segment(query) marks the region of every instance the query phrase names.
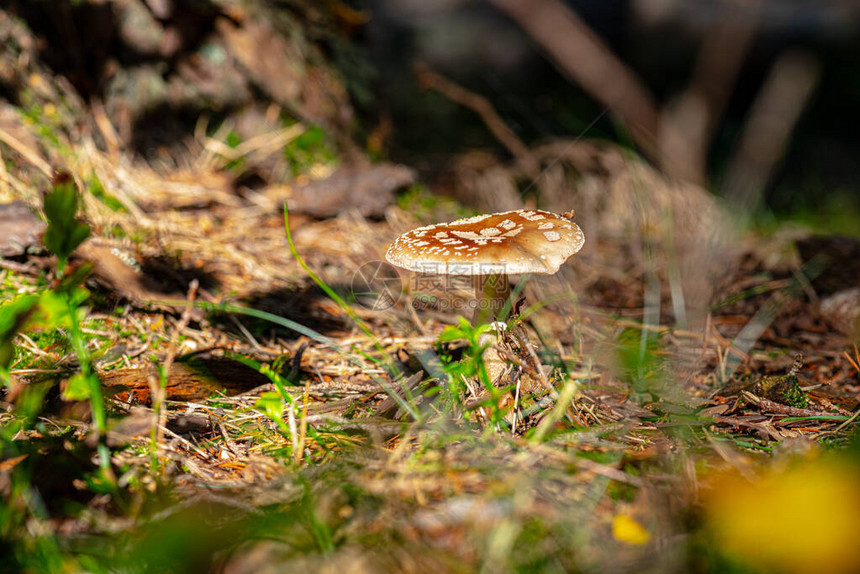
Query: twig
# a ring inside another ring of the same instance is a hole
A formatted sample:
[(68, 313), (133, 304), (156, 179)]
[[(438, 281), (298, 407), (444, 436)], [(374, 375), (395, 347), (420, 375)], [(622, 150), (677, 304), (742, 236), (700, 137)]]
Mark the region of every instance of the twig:
[(541, 368), (542, 365), (537, 355), (532, 347), (524, 330), (516, 328), (510, 331), (512, 335), (516, 340), (519, 347), (525, 351), (530, 360), (532, 369), (543, 387), (554, 396), (556, 395), (555, 390), (546, 377)]
[(775, 440), (781, 440), (783, 437), (773, 430), (762, 424), (742, 421), (735, 418), (719, 416), (714, 416), (713, 419), (715, 422), (725, 424), (736, 427), (743, 427), (767, 434), (771, 438)]
[(860, 414), (860, 410), (857, 410), (849, 419), (844, 422), (838, 427), (835, 429), (834, 433), (840, 432), (845, 428), (855, 422)]
[(522, 166), (528, 176), (535, 180), (541, 173), (538, 162), (530, 150), (504, 122), (500, 117), (489, 100), (482, 96), (468, 90), (435, 72), (423, 63), (415, 63), (415, 69), (419, 82), (423, 87), (435, 90), (457, 103), (472, 110), (479, 115), (489, 130), (510, 152)]
[(515, 437), (517, 426), (517, 417), (519, 405), (520, 392), (521, 388), (521, 376), (518, 375), (515, 389), (515, 393), (512, 411), (511, 437)]
[[(262, 348), (258, 341), (257, 341), (246, 327), (233, 315), (229, 315), (230, 320), (235, 324), (240, 331), (245, 337), (255, 350), (259, 351), (263, 349)], [(190, 309), (190, 307), (187, 307), (186, 310)]]
[(10, 187), (9, 178), (10, 176), (6, 167), (5, 161), (3, 157), (2, 150), (0, 150), (0, 196), (10, 196)]
[(723, 8), (719, 17), (714, 18), (714, 23), (703, 37), (692, 79), (683, 92), (663, 108), (660, 129), (660, 150), (662, 167), (672, 176), (703, 185), (707, 175), (707, 159), (709, 144), (734, 87), (749, 47), (760, 21), (759, 2), (749, 2), (742, 7), (734, 6)]
[(843, 353), (845, 357), (860, 376), (860, 350), (856, 344), (854, 346), (854, 353), (855, 357), (851, 357), (847, 350)]
[(310, 379), (307, 379), (302, 399), (303, 402), (301, 416), (299, 423), (299, 435), (298, 444), (293, 454), (295, 464), (300, 464), (304, 456), (304, 452), (306, 441), (307, 431), (309, 420), (308, 414), (310, 383)]
[(808, 55), (794, 52), (781, 56), (773, 66), (751, 109), (739, 144), (732, 160), (725, 180), (724, 195), (735, 211), (742, 214), (751, 213), (760, 203), (764, 187), (775, 165), (782, 156), (790, 134), (807, 103), (819, 79), (819, 67), (816, 61)]
[(35, 355), (48, 357), (52, 355), (51, 354), (39, 348), (37, 344), (28, 336), (24, 332), (19, 332), (15, 335), (24, 342), (19, 342), (19, 345), (27, 349), (27, 350)]
[(175, 433), (165, 426), (159, 424), (159, 434), (163, 435), (167, 435), (183, 444), (187, 448), (199, 456), (204, 460), (208, 461), (212, 461), (212, 456), (195, 445), (186, 439)]
[(647, 155), (655, 156), (659, 118), (659, 112), (651, 95), (632, 71), (612, 53), (611, 49), (570, 9), (558, 0), (488, 0), (494, 5), (514, 19), (533, 39), (545, 49), (562, 70), (621, 119), (634, 139), (643, 149)]
[(59, 373), (68, 372), (68, 369), (12, 369), (8, 372), (13, 375), (22, 375), (45, 374), (52, 374)]
[[(31, 264), (23, 264), (12, 261), (6, 259), (0, 258), (0, 268), (22, 274), (31, 275), (36, 275), (39, 270)], [(0, 162), (2, 162), (2, 158), (0, 158)]]
[(90, 108), (93, 114), (94, 120), (102, 135), (108, 150), (108, 154), (113, 158), (118, 158), (120, 154), (120, 143), (118, 135), (115, 129), (107, 115), (103, 104), (101, 100), (97, 98), (93, 98), (90, 103)]
[[(166, 422), (166, 411), (163, 406), (166, 393), (165, 386), (169, 378), (169, 373), (179, 349), (179, 337), (190, 321), (193, 304), (199, 285), (198, 280), (194, 279), (190, 282), (187, 297), (188, 305), (185, 307), (171, 339), (162, 367), (162, 374), (160, 378), (150, 377), (150, 383), (153, 407), (158, 416), (155, 437), (156, 445), (161, 444), (164, 436), (163, 432)], [(163, 383), (158, 379), (163, 377)]]
[(30, 148), (6, 130), (0, 129), (0, 140), (21, 155), (28, 162), (49, 177), (53, 176), (54, 171), (48, 162), (44, 160), (38, 152)]
[(741, 395), (743, 398), (759, 407), (763, 412), (767, 412), (786, 415), (786, 416), (799, 417), (832, 416), (831, 412), (817, 411), (784, 405), (756, 395), (748, 391), (742, 391)]

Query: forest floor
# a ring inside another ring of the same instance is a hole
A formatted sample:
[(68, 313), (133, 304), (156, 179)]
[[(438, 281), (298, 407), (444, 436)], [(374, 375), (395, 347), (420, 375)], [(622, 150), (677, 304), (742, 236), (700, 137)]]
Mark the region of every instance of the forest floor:
[[(2, 176), (0, 246), (10, 246), (0, 260), (0, 334), (12, 348), (3, 396), (0, 542), (9, 570), (48, 571), (405, 571), (700, 572), (717, 571), (850, 572), (860, 567), (852, 540), (860, 529), (859, 458), (851, 444), (860, 393), (860, 356), (850, 336), (822, 311), (821, 277), (807, 278), (802, 265), (778, 267), (767, 255), (795, 247), (779, 233), (746, 235), (737, 267), (716, 295), (703, 326), (683, 329), (660, 313), (672, 300), (648, 299), (641, 271), (590, 282), (587, 294), (572, 292), (562, 277), (520, 279), (526, 302), (498, 349), (507, 366), (502, 382), (482, 381), (478, 328), (457, 317), (469, 302), (468, 285), (434, 283), (400, 274), (383, 262), (386, 245), (402, 231), (472, 213), (455, 202), (412, 185), (375, 214), (363, 215), (365, 198), (336, 196), (337, 214), (321, 217), (300, 209), (286, 217), (281, 207), (338, 184), (332, 159), (309, 161), (295, 185), (236, 190), (229, 175), (229, 164), (260, 150), (290, 147), (306, 131), (297, 123), (243, 150), (215, 133), (181, 167), (156, 170), (80, 142), (70, 145), (68, 168), (81, 194), (82, 213), (93, 234), (73, 254), (63, 275), (40, 241), (44, 220), (17, 212), (13, 199), (45, 215), (42, 183), (52, 170), (23, 137), (3, 138), (18, 144)], [(358, 168), (371, 182), (402, 173), (382, 163)], [(23, 314), (15, 306), (29, 296), (36, 306)], [(103, 398), (87, 385), (88, 372), (98, 379)], [(100, 438), (99, 411), (107, 415)]]

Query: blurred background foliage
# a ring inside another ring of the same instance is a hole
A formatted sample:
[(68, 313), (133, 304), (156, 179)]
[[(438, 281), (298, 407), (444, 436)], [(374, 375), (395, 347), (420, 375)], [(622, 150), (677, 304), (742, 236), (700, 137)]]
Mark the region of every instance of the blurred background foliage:
[[(523, 27), (509, 7), (517, 2), (469, 0), (370, 0), (332, 1), (142, 0), (91, 1), (7, 0), (4, 14), (26, 26), (27, 33), (5, 18), (2, 24), (6, 47), (0, 91), (8, 100), (41, 117), (70, 126), (80, 122), (81, 109), (67, 91), (103, 105), (121, 143), (129, 144), (146, 159), (162, 159), (194, 130), (204, 115), (212, 126), (230, 117), (239, 119), (237, 134), (245, 140), (274, 119), (262, 106), (273, 101), (281, 106), (280, 115), (320, 125), (342, 149), (360, 141), (367, 151), (415, 166), (430, 181), (453, 155), (479, 147), (504, 157), (508, 152), (474, 112), (436, 92), (423, 89), (413, 66), (419, 61), (493, 103), (501, 118), (528, 146), (559, 137), (604, 138), (642, 149), (621, 115), (556, 56), (537, 32)], [(784, 149), (762, 175), (763, 225), (771, 213), (781, 217), (791, 214), (817, 227), (852, 233), (857, 214), (858, 142), (857, 130), (860, 83), (855, 72), (860, 36), (856, 4), (844, 1), (812, 2), (632, 0), (541, 0), (535, 7), (555, 3), (574, 14), (629, 72), (665, 120), (687, 114), (682, 121), (705, 122), (702, 166), (678, 171), (720, 194), (727, 190), (733, 160), (761, 93), (785, 54), (806, 57), (797, 74), (810, 85), (781, 145)], [(33, 85), (34, 62), (20, 59), (30, 51), (67, 86)], [(700, 118), (684, 98), (698, 89), (710, 111)], [(663, 157), (646, 149), (646, 156), (660, 165)]]

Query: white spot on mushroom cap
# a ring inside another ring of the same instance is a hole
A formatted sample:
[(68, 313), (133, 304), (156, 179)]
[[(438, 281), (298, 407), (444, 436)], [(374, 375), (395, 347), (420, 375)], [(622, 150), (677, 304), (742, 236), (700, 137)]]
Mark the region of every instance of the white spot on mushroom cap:
[(474, 216), (473, 217), (457, 220), (446, 225), (454, 226), (458, 226), (471, 224), (479, 222), (489, 217), (494, 214), (486, 214), (482, 215)]
[(451, 233), (463, 239), (475, 241), (485, 239), (481, 235), (475, 232), (471, 231), (465, 231), (453, 230)]
[(538, 221), (544, 219), (545, 217), (543, 214), (537, 213), (534, 211), (520, 211), (520, 216), (529, 221)]
[(560, 241), (561, 237), (559, 233), (555, 231), (544, 231), (543, 234), (548, 241), (553, 242)]
[(546, 222), (538, 226), (538, 229), (541, 230), (552, 229), (555, 225), (551, 222)]
[(501, 222), (498, 226), (504, 228), (502, 229), (510, 230), (515, 227), (516, 227), (516, 223), (515, 223), (509, 219), (505, 219), (505, 220)]
[(494, 227), (491, 227), (480, 230), (480, 234), (483, 236), (488, 237), (492, 237), (501, 234), (502, 232), (498, 229)]

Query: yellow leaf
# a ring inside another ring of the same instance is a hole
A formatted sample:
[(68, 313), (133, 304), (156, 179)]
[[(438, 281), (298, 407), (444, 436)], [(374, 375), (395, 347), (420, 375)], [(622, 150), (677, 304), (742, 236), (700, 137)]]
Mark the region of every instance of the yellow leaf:
[(857, 551), (857, 534), (860, 530), (860, 471), (856, 466), (833, 459), (811, 460), (780, 473), (771, 473), (752, 483), (738, 476), (727, 477), (717, 482), (705, 500), (709, 528), (719, 547), (751, 565), (788, 573), (848, 573), (860, 571), (860, 555)]
[(647, 543), (650, 538), (650, 533), (637, 521), (628, 515), (620, 514), (615, 517), (613, 521), (612, 528), (613, 535), (617, 540), (634, 545), (641, 545)]

